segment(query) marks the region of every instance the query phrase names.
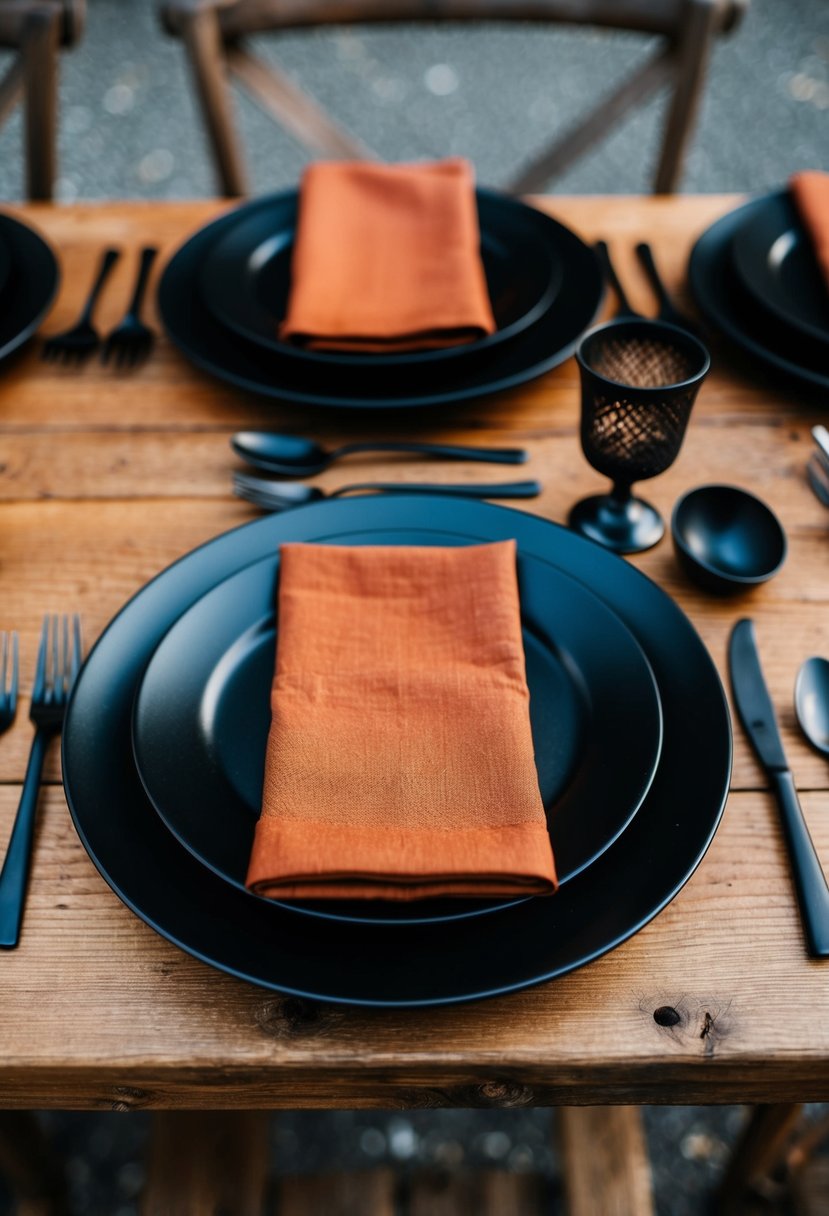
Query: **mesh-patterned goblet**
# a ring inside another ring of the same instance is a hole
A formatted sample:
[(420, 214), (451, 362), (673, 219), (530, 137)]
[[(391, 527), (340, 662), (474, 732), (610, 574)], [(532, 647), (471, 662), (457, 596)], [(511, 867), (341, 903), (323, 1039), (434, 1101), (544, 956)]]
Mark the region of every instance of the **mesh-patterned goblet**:
[(653, 506), (632, 495), (632, 483), (661, 474), (673, 463), (680, 449), (694, 401), (710, 366), (709, 354), (700, 341), (685, 330), (663, 322), (625, 318), (596, 327), (584, 337), (577, 352), (582, 388), (581, 443), (588, 463), (613, 481), (611, 492), (582, 500), (573, 507), (568, 521), (572, 528), (618, 553), (640, 552), (656, 544), (664, 533), (664, 521)]

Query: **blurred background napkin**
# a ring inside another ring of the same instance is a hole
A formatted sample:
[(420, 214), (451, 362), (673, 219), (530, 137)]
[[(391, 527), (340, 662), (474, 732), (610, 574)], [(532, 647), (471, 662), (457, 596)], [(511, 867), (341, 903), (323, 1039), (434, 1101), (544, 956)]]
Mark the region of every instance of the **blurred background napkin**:
[(810, 239), (821, 272), (829, 293), (829, 173), (814, 171), (804, 171), (793, 176), (790, 180), (790, 189), (799, 213)]
[(438, 162), (391, 166), (357, 162), (316, 163), (306, 170), (301, 183), (297, 235), (293, 254), (289, 303), (279, 337), (318, 349), (366, 351), (402, 351), (472, 342), (496, 329), (480, 252), (480, 236), (472, 166), (460, 158)]

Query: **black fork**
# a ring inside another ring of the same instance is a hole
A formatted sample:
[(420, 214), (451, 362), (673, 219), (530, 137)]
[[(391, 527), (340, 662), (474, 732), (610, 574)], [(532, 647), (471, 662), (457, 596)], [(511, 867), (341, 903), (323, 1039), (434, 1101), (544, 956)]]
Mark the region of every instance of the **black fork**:
[(104, 343), (101, 353), (101, 361), (106, 365), (111, 359), (118, 368), (132, 368), (145, 359), (150, 353), (154, 340), (154, 334), (151, 328), (141, 321), (140, 313), (146, 287), (153, 262), (157, 254), (157, 249), (150, 247), (142, 249), (139, 269), (133, 296), (128, 311), (121, 322), (109, 335)]
[(18, 636), (15, 631), (10, 634), (3, 632), (0, 636), (0, 712), (0, 734), (11, 727), (16, 714), (18, 689)]
[(90, 356), (100, 343), (99, 335), (92, 323), (92, 318), (97, 301), (104, 284), (120, 255), (117, 249), (107, 249), (104, 253), (98, 273), (82, 313), (75, 326), (46, 340), (40, 356), (47, 362), (80, 363)]
[(46, 616), (43, 623), (30, 710), (30, 717), (36, 728), (19, 805), (0, 878), (0, 947), (13, 948), (18, 944), (28, 882), (41, 773), (49, 741), (61, 730), (71, 690), (80, 666), (82, 650), (80, 619), (76, 616)]

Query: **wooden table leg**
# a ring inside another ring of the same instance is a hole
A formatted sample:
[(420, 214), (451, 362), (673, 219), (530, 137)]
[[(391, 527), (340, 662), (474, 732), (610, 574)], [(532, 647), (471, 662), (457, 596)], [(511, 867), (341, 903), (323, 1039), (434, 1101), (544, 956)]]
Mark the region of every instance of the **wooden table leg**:
[(148, 1179), (142, 1205), (142, 1216), (214, 1216), (222, 1211), (235, 1216), (263, 1216), (268, 1168), (268, 1112), (159, 1112), (154, 1115), (149, 1156)]
[(721, 1216), (736, 1216), (744, 1211), (746, 1195), (752, 1185), (770, 1173), (779, 1161), (783, 1150), (797, 1123), (802, 1108), (802, 1104), (755, 1105), (730, 1159), (717, 1200), (717, 1209)]
[(632, 1106), (609, 1107), (562, 1107), (556, 1113), (559, 1146), (562, 1164), (563, 1185), (568, 1216), (653, 1216), (651, 1172), (640, 1109)]
[(21, 1216), (61, 1216), (66, 1211), (64, 1178), (62, 1169), (34, 1116), (27, 1111), (0, 1111), (0, 1174), (9, 1184), (17, 1204), (15, 1211)]

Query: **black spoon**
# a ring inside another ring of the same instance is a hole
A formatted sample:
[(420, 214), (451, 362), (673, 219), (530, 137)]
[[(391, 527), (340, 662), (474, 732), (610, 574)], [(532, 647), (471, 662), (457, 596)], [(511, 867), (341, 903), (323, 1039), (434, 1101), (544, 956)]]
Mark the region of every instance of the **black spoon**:
[(795, 684), (795, 706), (798, 722), (803, 733), (817, 751), (829, 758), (829, 661), (821, 657), (814, 656), (806, 660), (800, 667)]
[(347, 444), (329, 451), (312, 440), (297, 436), (267, 432), (251, 431), (236, 433), (230, 441), (235, 452), (250, 465), (275, 473), (304, 476), (323, 471), (335, 460), (347, 455), (365, 452), (409, 453), (435, 456), (447, 459), (505, 464), (518, 464), (526, 462), (527, 454), (523, 449), (504, 449), (415, 442), (389, 442), (377, 441)]

